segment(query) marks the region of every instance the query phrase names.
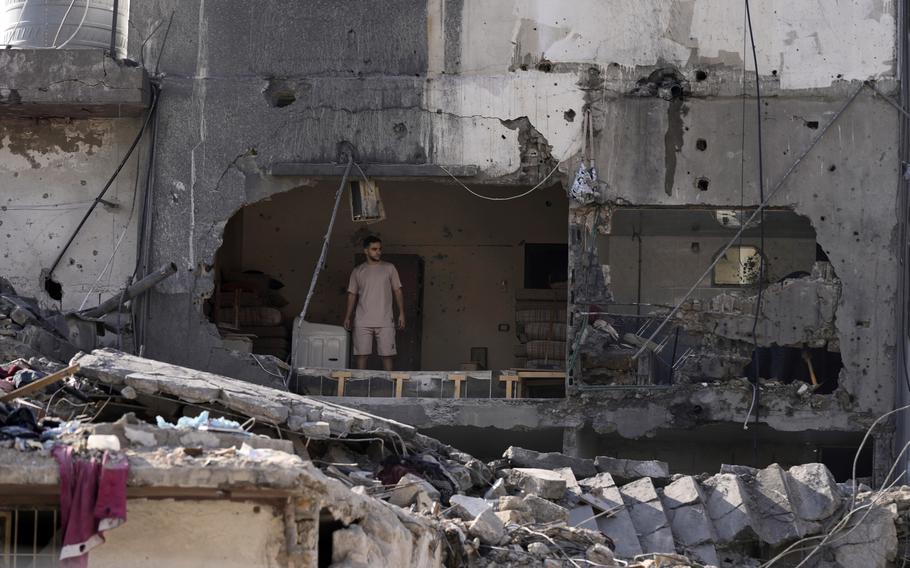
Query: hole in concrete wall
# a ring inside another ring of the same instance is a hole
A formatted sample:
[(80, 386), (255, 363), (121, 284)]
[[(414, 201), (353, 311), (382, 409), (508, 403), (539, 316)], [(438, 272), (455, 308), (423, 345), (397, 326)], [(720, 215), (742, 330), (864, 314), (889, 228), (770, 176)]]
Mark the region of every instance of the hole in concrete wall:
[(62, 285), (51, 277), (47, 276), (44, 281), (44, 288), (47, 294), (54, 300), (58, 301), (62, 301)]
[(778, 71), (776, 69), (771, 71), (771, 75), (776, 77), (778, 75)]
[(831, 164), (828, 169), (829, 172), (833, 172), (837, 169), (835, 164)]
[(576, 115), (575, 111), (572, 109), (568, 109), (570, 110), (565, 111), (563, 116), (565, 120), (569, 122), (573, 122)]
[(538, 62), (536, 67), (539, 71), (546, 72), (551, 72), (553, 68), (552, 62), (546, 59), (542, 59), (542, 60)]
[(708, 78), (707, 77), (707, 73), (703, 70), (696, 70), (695, 73), (695, 80), (699, 82), (703, 81)]
[(268, 80), (268, 85), (263, 91), (263, 95), (270, 106), (280, 108), (288, 106), (292, 104), (296, 101), (296, 90), (292, 84), (283, 79), (273, 78)]
[(819, 121), (805, 121), (805, 126), (810, 129), (818, 129), (819, 125)]
[[(566, 271), (569, 203), (564, 191), (556, 185), (541, 188), (526, 197), (509, 202), (507, 216), (500, 205), (480, 200), (454, 184), (377, 180), (386, 218), (370, 225), (353, 220), (348, 195), (337, 217), (326, 260), (305, 319), (336, 337), (349, 337), (341, 327), (345, 317), (347, 288), (352, 271), (362, 261), (362, 240), (371, 234), (382, 238), (382, 259), (396, 266), (403, 284), (407, 325), (396, 337), (395, 369), (403, 371), (450, 371), (470, 362), (470, 347), (481, 345), (489, 348), (489, 369), (505, 369), (539, 364), (543, 368), (562, 368), (565, 364)], [(213, 272), (216, 289), (205, 311), (233, 349), (274, 356), (284, 360), (291, 354), (296, 317), (300, 314), (320, 252), (327, 221), (334, 204), (335, 181), (326, 180), (314, 186), (296, 188), (241, 208), (227, 223)], [(525, 243), (557, 244), (562, 250), (562, 271), (546, 265), (539, 272), (546, 290), (529, 290), (524, 287)], [(358, 361), (350, 359), (346, 342), (325, 366), (303, 358), (300, 367), (351, 367)], [(489, 187), (475, 189), (493, 198), (521, 194), (522, 187)], [(554, 306), (543, 321), (530, 312), (542, 305)], [(554, 327), (535, 325), (533, 330), (519, 329), (520, 323), (554, 322)], [(422, 396), (439, 395), (439, 382), (433, 390), (423, 384)], [(383, 362), (377, 356), (368, 360), (368, 368), (381, 368)], [(273, 280), (285, 285), (278, 290), (267, 286)], [(519, 345), (535, 343), (530, 351), (517, 350)], [(511, 325), (508, 332), (498, 331), (502, 322)]]
[(696, 149), (700, 151), (705, 151), (707, 147), (707, 142), (705, 139), (699, 138), (696, 142)]
[(343, 523), (335, 519), (327, 509), (321, 509), (319, 517), (318, 544), (317, 545), (317, 566), (320, 568), (327, 568), (332, 564), (333, 544), (333, 535), (335, 531), (343, 529), (348, 526)]
[(813, 394), (829, 394), (835, 391), (838, 385), (838, 378), (843, 365), (840, 353), (831, 351), (824, 348), (794, 347), (773, 345), (769, 347), (760, 347), (752, 353), (752, 361), (743, 369), (743, 377), (754, 377), (757, 363), (759, 379), (774, 380), (787, 384), (798, 382), (808, 383)]
[(696, 187), (701, 191), (707, 191), (709, 187), (710, 181), (709, 179), (703, 177), (697, 179), (696, 183)]

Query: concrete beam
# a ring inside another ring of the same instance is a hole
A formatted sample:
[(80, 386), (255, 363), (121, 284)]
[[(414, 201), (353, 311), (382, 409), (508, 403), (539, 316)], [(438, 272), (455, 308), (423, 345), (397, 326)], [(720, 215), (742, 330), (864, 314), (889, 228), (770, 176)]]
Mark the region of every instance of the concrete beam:
[(137, 67), (128, 67), (113, 61), (101, 50), (11, 50), (0, 51), (0, 69), (4, 70), (0, 78), (0, 116), (27, 117), (64, 117), (83, 118), (140, 116), (150, 103), (150, 91), (145, 71)]

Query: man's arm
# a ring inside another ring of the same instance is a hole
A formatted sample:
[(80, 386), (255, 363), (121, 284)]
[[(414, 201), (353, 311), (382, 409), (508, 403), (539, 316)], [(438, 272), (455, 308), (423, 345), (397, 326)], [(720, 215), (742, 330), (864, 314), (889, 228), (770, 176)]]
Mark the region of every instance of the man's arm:
[(344, 321), (343, 325), (346, 330), (350, 331), (352, 327), (351, 319), (357, 302), (358, 296), (357, 294), (348, 291), (347, 298), (347, 303)]
[(399, 311), (398, 322), (398, 330), (404, 330), (406, 326), (405, 311), (403, 294), (401, 286), (394, 290), (394, 294), (397, 306)]

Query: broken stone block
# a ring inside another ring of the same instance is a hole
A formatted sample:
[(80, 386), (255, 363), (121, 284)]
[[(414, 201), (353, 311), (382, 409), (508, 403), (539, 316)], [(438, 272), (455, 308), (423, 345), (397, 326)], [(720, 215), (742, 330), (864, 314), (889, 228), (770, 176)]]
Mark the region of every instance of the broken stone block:
[(454, 461), (449, 460), (445, 462), (445, 469), (455, 481), (459, 491), (466, 491), (472, 488), (474, 484), (470, 471), (464, 466)]
[(510, 471), (506, 480), (507, 484), (520, 490), (527, 494), (534, 494), (547, 499), (557, 499), (562, 498), (566, 490), (566, 483), (564, 478), (558, 474), (546, 469), (526, 468), (515, 468)]
[(567, 522), (569, 517), (569, 513), (567, 509), (533, 494), (528, 494), (522, 499), (530, 515), (536, 523)]
[(772, 545), (776, 545), (802, 537), (805, 533), (800, 521), (796, 516), (790, 496), (787, 474), (777, 463), (758, 472), (754, 477), (745, 479), (745, 485), (748, 491), (749, 501), (749, 509), (753, 523), (753, 528), (762, 541)]
[(599, 472), (610, 473), (616, 482), (623, 483), (646, 477), (652, 478), (652, 480), (664, 480), (670, 477), (669, 465), (665, 462), (654, 460), (634, 460), (613, 458), (605, 456), (598, 456), (595, 461), (596, 468)]
[(428, 482), (422, 478), (413, 474), (407, 474), (402, 476), (389, 498), (389, 502), (400, 507), (404, 508), (408, 507), (412, 504), (417, 504), (418, 508), (429, 507), (432, 502), (438, 502), (440, 498), (440, 492)]
[(17, 306), (10, 312), (9, 317), (17, 324), (24, 325), (37, 319), (35, 315), (29, 310), (23, 307)]
[(500, 511), (515, 510), (527, 511), (527, 507), (521, 497), (513, 496), (505, 496), (499, 498), (497, 509)]
[(690, 476), (684, 476), (665, 487), (662, 494), (662, 503), (670, 524), (671, 530), (679, 548), (686, 554), (707, 565), (719, 565), (718, 557), (713, 543), (716, 539), (713, 527), (704, 505), (704, 495), (695, 478)]
[(581, 493), (581, 488), (573, 471), (571, 468), (566, 467), (564, 468), (557, 468), (552, 471), (565, 480), (567, 492), (568, 491), (576, 495)]
[(505, 488), (505, 481), (502, 479), (497, 479), (484, 495), (484, 499), (492, 500), (501, 497), (507, 496), (507, 492)]
[(487, 510), (492, 508), (492, 504), (483, 499), (462, 495), (453, 495), (449, 500), (453, 513), (464, 520), (471, 521)]
[(746, 489), (738, 476), (733, 474), (717, 474), (701, 483), (705, 493), (705, 506), (714, 528), (719, 543), (725, 543), (737, 540), (750, 539), (754, 536), (750, 514), (746, 499)]
[(791, 480), (790, 489), (795, 502), (796, 512), (801, 519), (808, 522), (816, 522), (825, 520), (835, 513), (842, 501), (844, 496), (827, 467), (819, 463), (810, 463), (791, 467), (788, 471)]
[(612, 552), (610, 548), (603, 544), (594, 544), (586, 550), (585, 555), (586, 559), (595, 564), (593, 565), (608, 566), (616, 566), (613, 550)]
[(481, 461), (475, 458), (471, 458), (464, 464), (470, 473), (472, 480), (474, 486), (483, 486), (489, 484), (493, 477), (493, 471), (485, 464)]
[(513, 467), (528, 467), (552, 469), (569, 467), (577, 478), (589, 477), (595, 475), (597, 471), (593, 460), (568, 456), (557, 452), (550, 452), (544, 453), (511, 446), (503, 453), (503, 458), (508, 460)]
[(487, 509), (469, 524), (468, 531), (470, 535), (478, 538), (485, 543), (495, 545), (499, 543), (505, 535), (505, 528), (502, 522), (491, 509)]
[(619, 490), (636, 530), (642, 549), (645, 553), (658, 552), (676, 552), (672, 533), (669, 527), (669, 523), (651, 479), (646, 477), (622, 486)]
[(505, 524), (515, 524), (522, 525), (530, 523), (533, 520), (527, 512), (516, 510), (507, 510), (503, 511), (498, 511), (494, 514)]

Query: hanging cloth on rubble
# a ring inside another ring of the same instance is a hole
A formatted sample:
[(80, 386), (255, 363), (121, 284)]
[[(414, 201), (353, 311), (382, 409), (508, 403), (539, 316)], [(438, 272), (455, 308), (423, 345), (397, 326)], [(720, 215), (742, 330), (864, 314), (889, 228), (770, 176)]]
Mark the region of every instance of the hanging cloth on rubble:
[(130, 463), (125, 456), (105, 452), (100, 463), (97, 458), (83, 459), (74, 457), (72, 447), (57, 444), (52, 452), (60, 468), (60, 505), (63, 540), (60, 557), (61, 568), (86, 568), (88, 564), (88, 552), (104, 542), (103, 531), (110, 530), (126, 522), (126, 486)]
[(590, 110), (586, 110), (583, 121), (583, 132), (584, 140), (581, 160), (573, 182), (568, 192), (569, 197), (584, 204), (590, 204), (598, 199), (598, 176), (594, 161), (594, 140), (592, 116)]

